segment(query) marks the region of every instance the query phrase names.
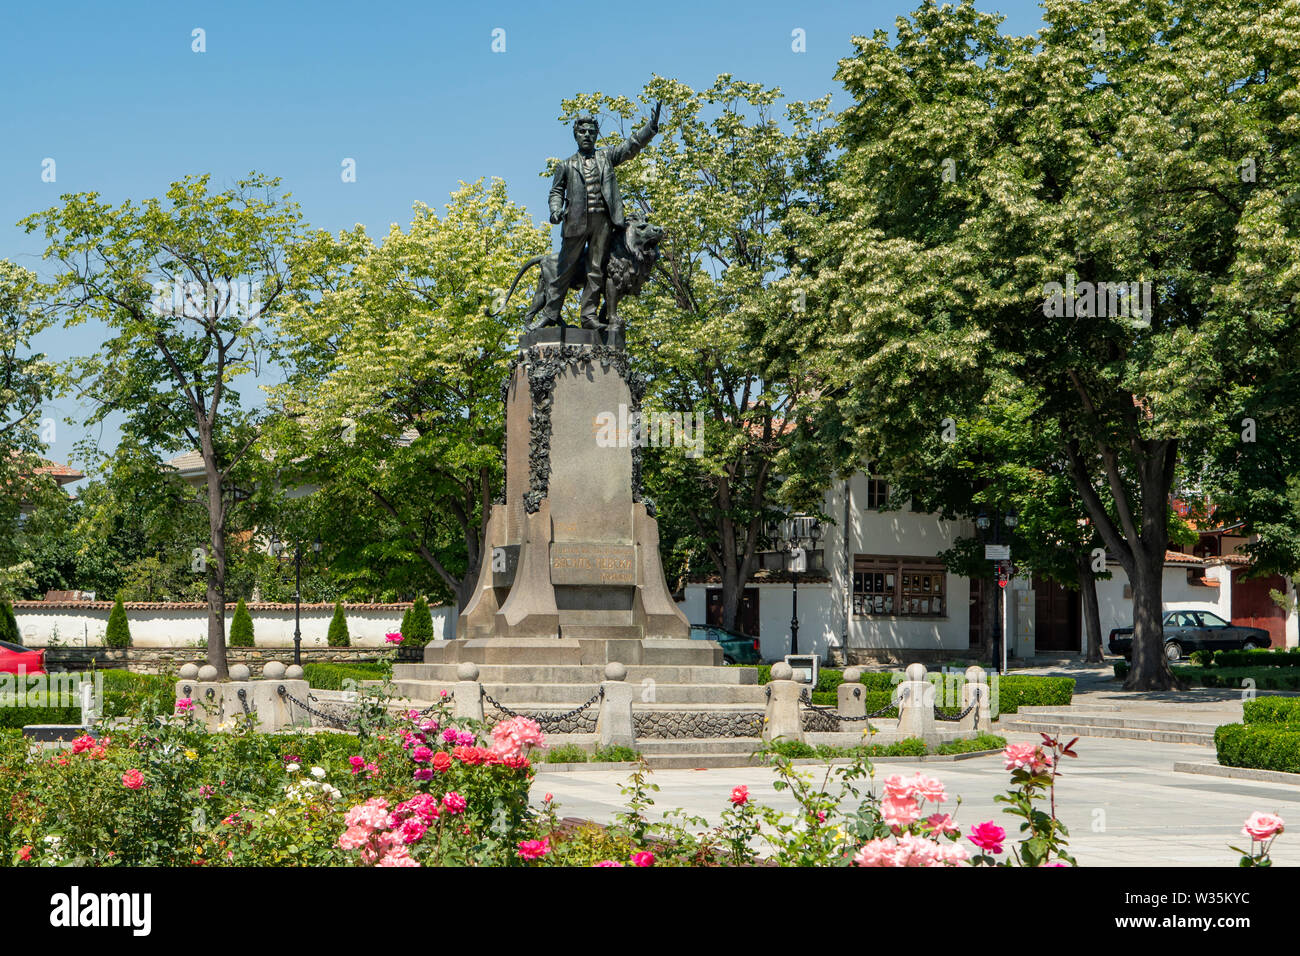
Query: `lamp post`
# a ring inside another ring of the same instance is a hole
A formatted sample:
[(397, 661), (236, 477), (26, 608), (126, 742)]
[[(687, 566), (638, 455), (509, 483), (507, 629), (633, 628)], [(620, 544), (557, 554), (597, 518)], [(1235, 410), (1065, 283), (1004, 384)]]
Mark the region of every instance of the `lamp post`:
[[(1003, 525), (1012, 532), (1018, 524), (1018, 516), (1014, 508), (1002, 514), (996, 511), (992, 520), (981, 507), (975, 523), (985, 541), (986, 557), (996, 561), (997, 582), (996, 609), (993, 643), (994, 658), (999, 662), (999, 674), (1005, 674), (1007, 667), (1007, 651), (1003, 627), (1003, 592), (1015, 570), (1009, 556), (1009, 548), (1002, 552), (1002, 529)], [(989, 553), (989, 544), (998, 549), (993, 557)], [(987, 540), (990, 526), (993, 531), (993, 542)]]
[[(300, 617), (301, 595), (301, 568), (302, 546), (300, 541), (295, 541), (294, 550), (295, 574), (295, 590), (294, 594), (295, 606), (294, 657), (294, 664), (301, 667), (301, 638)], [(277, 536), (273, 536), (271, 544), (272, 552), (277, 554), (282, 551), (284, 546)], [(311, 545), (313, 552), (319, 554), (322, 546), (318, 536)]]
[(790, 654), (797, 654), (799, 622), (798, 613), (798, 575), (808, 569), (808, 550), (814, 548), (822, 536), (823, 530), (819, 520), (810, 516), (793, 516), (781, 522), (778, 533), (773, 536), (780, 550), (786, 557), (786, 566), (792, 575), (792, 609)]

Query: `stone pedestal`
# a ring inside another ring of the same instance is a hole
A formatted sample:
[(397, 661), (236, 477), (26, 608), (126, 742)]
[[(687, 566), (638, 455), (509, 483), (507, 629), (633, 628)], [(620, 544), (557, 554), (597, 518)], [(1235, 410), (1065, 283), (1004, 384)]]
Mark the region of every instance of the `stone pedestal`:
[(522, 337), (506, 389), (505, 502), (493, 506), (484, 532), (487, 546), (473, 596), (458, 619), (456, 648), (430, 645), (425, 661), (473, 660), (480, 663), (646, 663), (646, 639), (686, 643), (690, 626), (670, 596), (660, 559), (657, 523), (640, 495), (640, 431), (637, 424), (644, 384), (631, 367), (619, 333), (613, 339), (600, 332), (560, 327), (540, 330)]
[(763, 722), (762, 738), (765, 742), (781, 739), (803, 742), (802, 716), (800, 710), (800, 699), (805, 686), (791, 679), (793, 672), (789, 664), (782, 661), (772, 665), (771, 678), (767, 686), (769, 694)]

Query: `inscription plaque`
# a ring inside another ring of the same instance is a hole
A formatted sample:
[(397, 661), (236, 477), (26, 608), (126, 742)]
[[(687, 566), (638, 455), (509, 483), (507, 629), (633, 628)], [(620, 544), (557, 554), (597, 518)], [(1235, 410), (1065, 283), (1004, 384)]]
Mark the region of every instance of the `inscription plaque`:
[(568, 542), (552, 542), (550, 552), (551, 580), (554, 585), (613, 585), (634, 586), (636, 582), (635, 547), (628, 545)]

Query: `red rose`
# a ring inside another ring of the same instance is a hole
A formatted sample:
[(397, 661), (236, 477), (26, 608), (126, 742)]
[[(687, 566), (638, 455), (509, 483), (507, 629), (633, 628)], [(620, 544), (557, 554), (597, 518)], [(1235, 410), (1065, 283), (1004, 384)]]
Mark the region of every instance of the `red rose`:
[(24, 845), (19, 852), (19, 859), (24, 862), (28, 861), (31, 857), (34, 848), (30, 845)]
[(433, 768), (440, 773), (445, 772), (449, 769), (452, 763), (452, 758), (446, 751), (439, 751), (433, 755), (432, 764)]

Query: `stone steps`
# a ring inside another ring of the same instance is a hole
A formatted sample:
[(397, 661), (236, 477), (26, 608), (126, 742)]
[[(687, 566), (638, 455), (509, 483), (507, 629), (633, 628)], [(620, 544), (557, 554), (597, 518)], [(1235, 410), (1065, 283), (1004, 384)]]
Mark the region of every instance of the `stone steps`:
[(1046, 733), (1056, 736), (1104, 737), (1213, 746), (1216, 723), (1163, 719), (1127, 714), (1118, 708), (1113, 710), (1033, 707), (1021, 709), (1028, 712), (1006, 715), (998, 720), (995, 729), (1007, 732)]

